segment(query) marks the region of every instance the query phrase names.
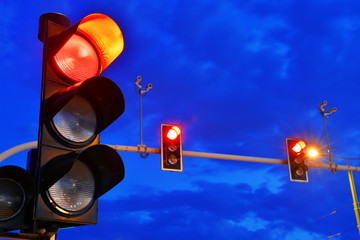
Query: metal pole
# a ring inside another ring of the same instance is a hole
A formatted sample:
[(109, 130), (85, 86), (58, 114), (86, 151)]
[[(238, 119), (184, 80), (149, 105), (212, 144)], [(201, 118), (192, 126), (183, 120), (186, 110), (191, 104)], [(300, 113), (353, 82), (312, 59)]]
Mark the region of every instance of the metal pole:
[[(353, 200), (354, 210), (357, 222), (357, 227), (360, 235), (360, 221), (359, 204), (357, 198), (356, 190), (353, 177), (352, 170), (349, 169), (348, 172), (349, 181)], [(337, 108), (332, 108), (327, 110), (326, 114), (325, 111), (324, 107), (327, 103), (327, 101), (324, 101), (324, 102), (318, 105), (320, 112), (323, 117), (327, 143), (328, 151), (329, 162), (330, 166), (333, 166), (333, 164), (331, 156), (329, 140), (326, 125), (326, 117), (337, 110)], [(331, 170), (333, 174), (334, 173), (336, 172), (336, 168), (332, 168)], [(350, 166), (348, 160), (346, 165)]]
[(357, 227), (360, 235), (360, 216), (359, 207), (359, 203), (357, 199), (357, 196), (354, 182), (353, 175), (351, 170), (348, 170), (348, 174), (350, 185), (353, 201), (354, 209), (357, 222)]
[[(337, 110), (337, 108), (332, 108), (327, 110), (327, 113), (325, 113), (325, 111), (324, 106), (327, 105), (327, 101), (323, 101), (325, 102), (319, 104), (318, 107), (322, 116), (324, 121), (324, 125), (326, 136), (328, 153), (329, 161), (330, 166), (334, 165), (333, 164), (330, 149), (330, 147), (328, 135), (326, 124), (326, 117)], [(336, 173), (336, 169), (332, 168), (331, 167), (331, 171), (334, 175)]]
[[(322, 114), (324, 122), (324, 126), (326, 135), (327, 145), (327, 149), (329, 160), (329, 162), (330, 166), (332, 163), (332, 159), (330, 149), (330, 147), (328, 135), (326, 124), (326, 118), (325, 116), (327, 115), (323, 114)], [(332, 173), (334, 174), (335, 172), (335, 170), (334, 172), (332, 168)]]
[(141, 88), (139, 92), (140, 94), (139, 93), (140, 97), (140, 143), (141, 147), (143, 145), (142, 132), (142, 97)]
[[(148, 148), (144, 145), (143, 144), (143, 139), (142, 134), (143, 136), (142, 123), (142, 97), (145, 96), (152, 87), (152, 85), (151, 83), (146, 86), (144, 91), (143, 89), (142, 91), (142, 84), (140, 84), (141, 78), (141, 76), (138, 76), (135, 82), (136, 87), (137, 85), (138, 90), (137, 92), (140, 96), (140, 145), (138, 145), (138, 148), (140, 149), (144, 149)], [(145, 151), (140, 151), (140, 156), (143, 158), (147, 158), (149, 154), (147, 153), (143, 154), (144, 152)]]

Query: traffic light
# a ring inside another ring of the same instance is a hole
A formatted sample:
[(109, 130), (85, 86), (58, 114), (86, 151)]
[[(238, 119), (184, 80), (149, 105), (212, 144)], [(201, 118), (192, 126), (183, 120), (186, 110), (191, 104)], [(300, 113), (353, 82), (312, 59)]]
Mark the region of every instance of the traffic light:
[(182, 139), (181, 134), (182, 136), (181, 126), (177, 125), (161, 124), (161, 169), (168, 171), (175, 171), (182, 172)]
[(34, 194), (34, 182), (32, 177), (30, 173), (21, 168), (17, 166), (2, 166), (0, 169), (0, 231), (9, 231), (18, 229), (23, 228), (21, 229), (29, 228), (31, 222), (27, 220), (31, 217), (31, 213)]
[(88, 15), (80, 21), (72, 25), (66, 16), (55, 13), (48, 13), (40, 16), (39, 40), (43, 42), (43, 63), (38, 148), (32, 157), (37, 162), (32, 164), (36, 183), (35, 208), (34, 212), (35, 228), (49, 229), (91, 224), (97, 224), (97, 199), (116, 185), (124, 178), (124, 167), (122, 159), (116, 151), (106, 145), (99, 144), (99, 134), (119, 117), (124, 112), (125, 106), (124, 98), (121, 90), (113, 81), (100, 75), (104, 69), (110, 65), (122, 51), (124, 45), (122, 33), (117, 24), (108, 16), (98, 13)]
[(306, 154), (304, 150), (306, 148), (306, 144), (302, 139), (298, 138), (286, 138), (286, 145), (289, 171), (290, 181), (303, 182), (308, 182), (308, 173), (307, 175), (308, 168), (306, 164)]

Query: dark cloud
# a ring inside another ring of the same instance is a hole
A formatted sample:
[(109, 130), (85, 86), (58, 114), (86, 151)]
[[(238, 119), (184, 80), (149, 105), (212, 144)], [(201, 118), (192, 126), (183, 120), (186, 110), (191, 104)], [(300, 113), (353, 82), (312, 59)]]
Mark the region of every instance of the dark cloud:
[[(156, 239), (182, 239), (186, 238), (203, 239), (234, 239), (245, 238), (268, 239), (288, 238), (290, 233), (297, 233), (296, 239), (306, 236), (310, 239), (326, 238), (338, 229), (348, 229), (348, 224), (335, 221), (324, 221), (321, 217), (330, 211), (327, 202), (333, 202), (332, 196), (321, 196), (317, 187), (313, 185), (309, 187), (303, 184), (295, 185), (288, 184), (281, 194), (270, 193), (266, 188), (260, 188), (254, 192), (247, 184), (240, 184), (235, 186), (227, 184), (213, 184), (206, 182), (197, 182), (198, 191), (180, 190), (168, 192), (159, 192), (155, 194), (151, 191), (140, 192), (114, 201), (102, 201), (99, 208), (101, 213), (97, 229), (88, 227), (81, 239), (94, 239), (101, 236), (111, 239), (141, 239), (145, 238)], [(66, 238), (72, 234), (72, 230), (62, 230), (59, 235)], [(330, 223), (336, 225), (331, 232), (326, 225)], [(306, 201), (313, 201), (309, 205)]]

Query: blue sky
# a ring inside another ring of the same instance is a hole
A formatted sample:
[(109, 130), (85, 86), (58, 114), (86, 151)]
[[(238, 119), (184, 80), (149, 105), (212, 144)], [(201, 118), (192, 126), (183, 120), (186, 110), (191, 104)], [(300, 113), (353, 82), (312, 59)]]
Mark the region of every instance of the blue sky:
[[(183, 149), (187, 150), (286, 159), (285, 137), (301, 137), (308, 142), (315, 142), (326, 148), (323, 120), (317, 108), (322, 101), (327, 100), (329, 106), (339, 109), (326, 121), (333, 155), (344, 157), (360, 157), (359, 99), (360, 53), (360, 2), (353, 0), (328, 0), (308, 1), (292, 0), (265, 1), (261, 0), (225, 1), (192, 0), (172, 1), (159, 0), (99, 1), (0, 1), (0, 69), (3, 74), (0, 91), (2, 117), (0, 127), (1, 134), (0, 152), (22, 143), (37, 140), (41, 81), (42, 43), (37, 39), (39, 15), (49, 12), (58, 12), (67, 15), (73, 23), (94, 12), (104, 13), (114, 19), (122, 29), (125, 45), (123, 52), (102, 74), (115, 81), (124, 93), (126, 108), (124, 114), (101, 134), (101, 143), (134, 146), (139, 145), (139, 97), (134, 90), (134, 82), (140, 74), (144, 84), (152, 83), (153, 87), (143, 101), (144, 145), (160, 148), (160, 123), (180, 123), (183, 128)], [(184, 157), (183, 173), (161, 172), (159, 155), (153, 154), (146, 159), (140, 158), (139, 153), (120, 153), (125, 163), (125, 180), (100, 199), (98, 225), (59, 230), (58, 239), (107, 239), (111, 240), (170, 239), (323, 239), (340, 232), (334, 239), (358, 239), (347, 172), (339, 171), (334, 175), (328, 170), (310, 168), (308, 184), (289, 182), (288, 166)], [(1, 165), (14, 164), (25, 167), (26, 151), (6, 159)], [(359, 173), (354, 173), (355, 184), (360, 187)], [(336, 160), (338, 164), (346, 165), (344, 161)], [(359, 165), (358, 161), (352, 161), (352, 165)], [(336, 214), (322, 217), (338, 210)]]

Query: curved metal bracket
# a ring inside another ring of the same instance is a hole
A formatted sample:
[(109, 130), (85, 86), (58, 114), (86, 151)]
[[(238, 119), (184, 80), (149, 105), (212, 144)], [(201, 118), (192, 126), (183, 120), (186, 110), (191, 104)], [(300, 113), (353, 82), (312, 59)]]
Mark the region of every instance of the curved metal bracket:
[(337, 169), (337, 164), (334, 162), (329, 162), (329, 163), (331, 170), (332, 173), (335, 174)]
[(147, 150), (147, 146), (145, 145), (138, 145), (137, 148), (138, 146), (138, 150), (140, 154), (141, 159), (142, 158), (147, 158), (149, 155), (150, 154), (146, 152)]

